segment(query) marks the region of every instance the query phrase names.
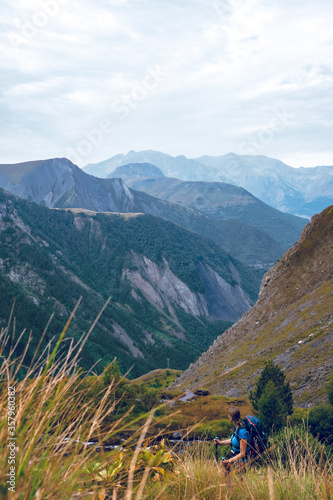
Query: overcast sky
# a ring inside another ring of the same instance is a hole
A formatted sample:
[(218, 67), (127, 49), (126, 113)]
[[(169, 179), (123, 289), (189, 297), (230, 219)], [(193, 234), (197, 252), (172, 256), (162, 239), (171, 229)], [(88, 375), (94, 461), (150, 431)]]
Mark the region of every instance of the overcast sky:
[(1, 0), (0, 19), (2, 35), (0, 49), (1, 84), (0, 107), (0, 163), (66, 156), (76, 160), (79, 166), (106, 159), (118, 153), (152, 149), (175, 155), (183, 154), (192, 158), (202, 155), (220, 155), (232, 152), (239, 154), (260, 154), (277, 158), (293, 166), (333, 165), (333, 29), (333, 0), (130, 0)]

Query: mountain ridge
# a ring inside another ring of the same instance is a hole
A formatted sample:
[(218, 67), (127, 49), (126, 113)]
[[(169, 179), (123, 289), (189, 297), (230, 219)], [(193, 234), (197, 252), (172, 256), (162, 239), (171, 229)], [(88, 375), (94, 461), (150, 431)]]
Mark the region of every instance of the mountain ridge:
[[(90, 176), (66, 159), (53, 159), (38, 163), (35, 169), (29, 169), (29, 164), (22, 164), (12, 165), (12, 171), (18, 170), (21, 175), (20, 182), (13, 184), (10, 178), (4, 175), (4, 167), (0, 165), (0, 187), (22, 198), (42, 204), (50, 208), (80, 208), (88, 210), (103, 212), (136, 212), (147, 213), (168, 220), (204, 237), (211, 239), (229, 252), (236, 258), (253, 265), (258, 264), (266, 268), (283, 254), (284, 248), (282, 244), (272, 238), (266, 233), (241, 221), (216, 220), (195, 209), (190, 208), (182, 204), (155, 198), (143, 192), (133, 190), (126, 185), (124, 181), (118, 178), (112, 179), (103, 179)], [(21, 174), (25, 170), (30, 170), (26, 175)]]
[(126, 155), (118, 155), (98, 163), (86, 165), (83, 170), (99, 176), (107, 176), (115, 168), (130, 162), (150, 162), (160, 168), (166, 176), (195, 181), (201, 180), (225, 182), (242, 187), (266, 203), (282, 211), (308, 218), (333, 203), (333, 166), (323, 166), (308, 168), (293, 168), (276, 159), (262, 156), (237, 155), (233, 153), (215, 157), (205, 156), (193, 159), (188, 159), (184, 156), (175, 157), (154, 151), (130, 152)]
[(127, 166), (122, 166), (122, 173), (118, 171), (127, 185), (138, 191), (143, 191), (152, 196), (169, 201), (183, 204), (192, 209), (198, 210), (208, 216), (218, 220), (235, 219), (263, 231), (287, 248), (295, 242), (295, 234), (303, 229), (306, 221), (279, 211), (264, 203), (244, 189), (230, 184), (218, 182), (186, 181), (168, 177), (151, 178), (148, 171), (147, 176), (143, 177), (144, 168), (141, 167), (139, 176), (132, 168), (127, 170)]

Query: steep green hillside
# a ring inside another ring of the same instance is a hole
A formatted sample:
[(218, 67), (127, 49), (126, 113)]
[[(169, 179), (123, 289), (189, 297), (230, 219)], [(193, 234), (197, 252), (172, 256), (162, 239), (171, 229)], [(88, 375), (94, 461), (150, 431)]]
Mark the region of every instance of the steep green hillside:
[(112, 214), (84, 213), (50, 209), (14, 197), (2, 191), (0, 195), (0, 289), (2, 306), (0, 316), (2, 326), (6, 326), (14, 296), (16, 300), (15, 313), (17, 331), (25, 328), (33, 333), (33, 348), (37, 344), (51, 312), (55, 312), (46, 340), (59, 333), (79, 297), (84, 298), (71, 328), (70, 337), (77, 339), (88, 329), (108, 297), (112, 299), (97, 325), (82, 355), (81, 365), (89, 367), (101, 358), (100, 368), (117, 356), (124, 371), (134, 366), (131, 376), (137, 376), (156, 368), (165, 368), (169, 362), (172, 369), (184, 369), (222, 332), (246, 310), (255, 299), (259, 278), (258, 274), (230, 257), (218, 246), (173, 224), (148, 215), (124, 216)]
[(182, 376), (176, 384), (179, 389), (194, 389), (199, 385), (208, 387), (212, 392), (229, 396), (241, 396), (249, 393), (265, 361), (270, 359), (282, 366), (291, 384), (296, 404), (304, 406), (324, 400), (323, 386), (333, 369), (333, 205), (313, 218), (304, 230), (299, 240), (264, 277), (258, 302), (232, 327), (214, 342), (213, 346), (204, 354)]

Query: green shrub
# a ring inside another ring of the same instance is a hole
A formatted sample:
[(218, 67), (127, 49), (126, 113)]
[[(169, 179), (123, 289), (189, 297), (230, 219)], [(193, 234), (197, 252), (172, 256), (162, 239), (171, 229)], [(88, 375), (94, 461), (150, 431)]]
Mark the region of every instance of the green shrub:
[(268, 432), (273, 431), (278, 431), (284, 426), (285, 420), (285, 409), (282, 403), (276, 390), (276, 386), (272, 381), (268, 381), (258, 402), (258, 410), (257, 414), (259, 419), (261, 420), (265, 430)]
[(309, 428), (312, 435), (319, 438), (323, 442), (327, 443), (329, 445), (333, 445), (333, 405), (318, 405), (311, 409), (309, 413)]
[(309, 416), (309, 410), (304, 408), (295, 408), (292, 414), (289, 418), (289, 423), (294, 426), (297, 425), (302, 425), (303, 423), (307, 424)]

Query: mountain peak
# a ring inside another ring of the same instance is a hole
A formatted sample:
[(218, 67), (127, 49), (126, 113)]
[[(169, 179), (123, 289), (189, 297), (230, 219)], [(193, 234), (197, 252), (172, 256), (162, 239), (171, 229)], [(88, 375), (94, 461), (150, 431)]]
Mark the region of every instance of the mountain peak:
[(142, 163), (130, 163), (116, 168), (116, 170), (109, 175), (108, 174), (108, 178), (124, 178), (122, 179), (131, 178), (148, 178), (165, 177), (161, 169), (150, 163), (144, 162)]

